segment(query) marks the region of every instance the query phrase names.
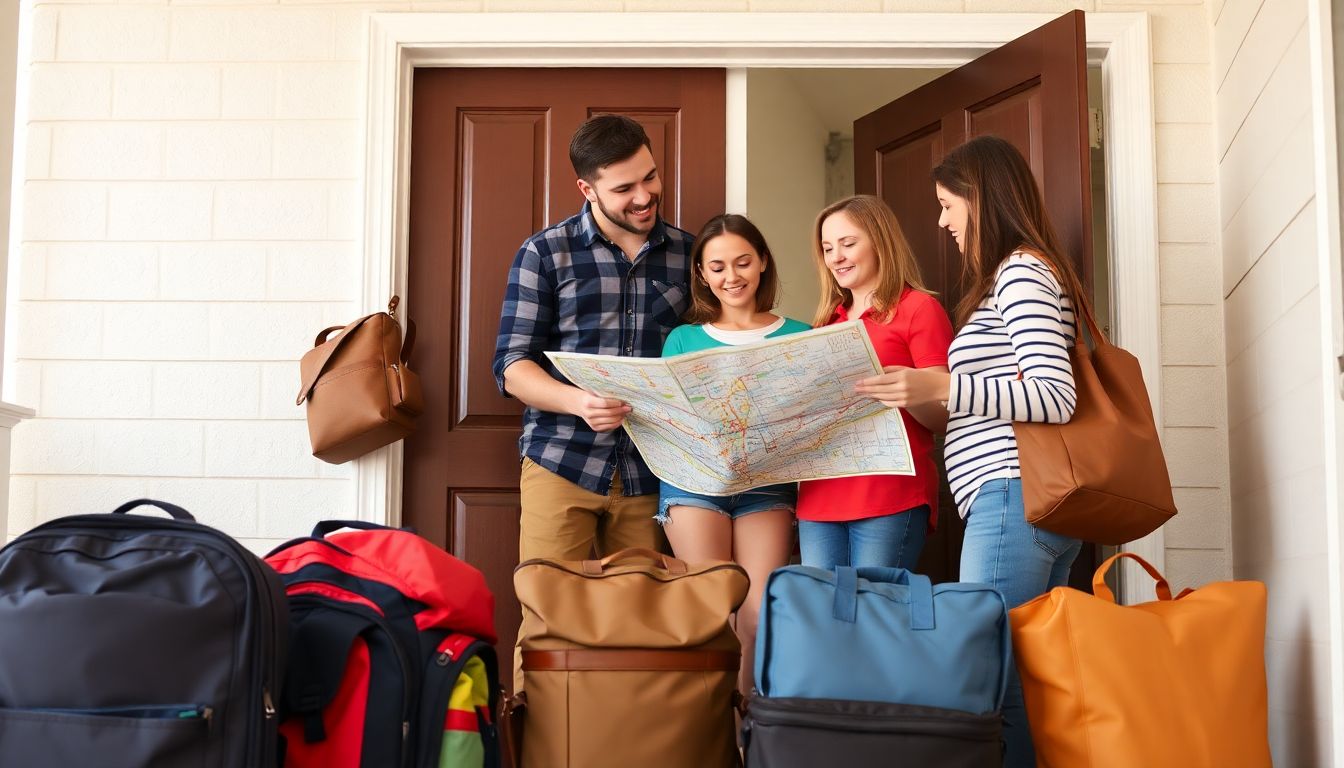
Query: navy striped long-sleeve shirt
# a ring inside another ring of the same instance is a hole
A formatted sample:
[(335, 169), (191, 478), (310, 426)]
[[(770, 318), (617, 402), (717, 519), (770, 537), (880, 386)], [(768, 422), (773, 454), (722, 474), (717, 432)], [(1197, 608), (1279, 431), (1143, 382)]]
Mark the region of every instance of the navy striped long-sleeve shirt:
[[(556, 351), (659, 358), (664, 341), (689, 306), (690, 253), (693, 236), (659, 219), (650, 233), (647, 243), (632, 261), (598, 229), (587, 202), (579, 213), (532, 236), (519, 248), (509, 273), (492, 367), (498, 386), (504, 394), (504, 370), (519, 359), (533, 360), (557, 380), (566, 381), (542, 352)], [(519, 452), (546, 469), (594, 493), (608, 494), (614, 472), (619, 468), (623, 495), (657, 493), (658, 482), (623, 429), (602, 433), (594, 432), (581, 417), (526, 408)]]
[(1012, 426), (1013, 421), (1063, 423), (1071, 418), (1077, 398), (1068, 350), (1076, 340), (1074, 307), (1050, 268), (1032, 254), (1016, 252), (1001, 262), (991, 291), (955, 336), (948, 355), (951, 378), (948, 406), (950, 416), (943, 450), (949, 485), (961, 516), (965, 517), (981, 484), (992, 479), (1021, 477), (1017, 445)]

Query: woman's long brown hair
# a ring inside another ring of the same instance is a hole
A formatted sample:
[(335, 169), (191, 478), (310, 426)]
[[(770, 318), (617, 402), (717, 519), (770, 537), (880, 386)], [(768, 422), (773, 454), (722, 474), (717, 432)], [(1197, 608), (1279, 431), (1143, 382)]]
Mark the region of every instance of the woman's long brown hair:
[(691, 305), (682, 318), (690, 324), (704, 324), (718, 319), (722, 312), (722, 305), (704, 280), (702, 259), (705, 246), (713, 239), (725, 234), (734, 234), (744, 239), (756, 251), (764, 266), (756, 291), (756, 312), (768, 312), (774, 308), (778, 291), (778, 273), (773, 264), (773, 258), (764, 236), (752, 222), (742, 215), (724, 213), (711, 218), (696, 235), (692, 248)]
[(815, 328), (829, 323), (837, 307), (843, 304), (852, 306), (852, 292), (840, 287), (826, 263), (821, 244), (823, 223), (832, 215), (843, 212), (865, 233), (872, 245), (878, 263), (878, 285), (871, 298), (870, 305), (874, 316), (884, 322), (891, 316), (906, 286), (929, 293), (922, 280), (918, 264), (904, 235), (897, 217), (882, 199), (869, 195), (856, 195), (838, 201), (824, 208), (818, 215), (814, 223), (813, 253), (820, 286), (820, 299), (812, 323)]
[(966, 200), (969, 208), (967, 231), (963, 233), (962, 284), (963, 293), (956, 309), (957, 326), (964, 325), (991, 289), (999, 263), (1015, 251), (1032, 252), (1053, 268), (1059, 284), (1070, 294), (1079, 283), (1071, 261), (1063, 252), (1045, 210), (1043, 199), (1027, 161), (1010, 142), (995, 136), (981, 136), (972, 139), (950, 151), (932, 173), (933, 180), (953, 194)]

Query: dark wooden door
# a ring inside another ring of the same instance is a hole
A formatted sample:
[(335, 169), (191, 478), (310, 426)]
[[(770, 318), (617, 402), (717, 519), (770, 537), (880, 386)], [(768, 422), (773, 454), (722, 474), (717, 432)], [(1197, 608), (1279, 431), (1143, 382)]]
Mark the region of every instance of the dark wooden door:
[(720, 69), (418, 69), (414, 75), (410, 193), (409, 312), (419, 328), (414, 360), (425, 390), (426, 409), (405, 448), (403, 520), (429, 539), (482, 570), (496, 599), (495, 616), (504, 681), (508, 685), (520, 612), (512, 586), (512, 571), (518, 560), (520, 402), (500, 396), (490, 369), (508, 271), (519, 245), (531, 234), (576, 213), (583, 204), (568, 157), (569, 138), (586, 118), (603, 112), (630, 115), (646, 127), (664, 184), (663, 217), (692, 233), (725, 206), (725, 72)]
[[(920, 263), (924, 278), (951, 314), (960, 298), (960, 255), (951, 236), (937, 226), (939, 210), (929, 173), (948, 150), (977, 135), (994, 134), (1013, 142), (1027, 158), (1042, 189), (1046, 205), (1060, 240), (1086, 285), (1091, 286), (1091, 186), (1087, 121), (1086, 58), (1083, 12), (1075, 10), (943, 76), (857, 120), (854, 125), (856, 191), (881, 196), (896, 213)], [(943, 480), (939, 529), (927, 544), (917, 569), (939, 581), (956, 581), (964, 527)], [(1071, 583), (1090, 592), (1090, 578), (1098, 562), (1096, 547), (1087, 544), (1075, 563)]]

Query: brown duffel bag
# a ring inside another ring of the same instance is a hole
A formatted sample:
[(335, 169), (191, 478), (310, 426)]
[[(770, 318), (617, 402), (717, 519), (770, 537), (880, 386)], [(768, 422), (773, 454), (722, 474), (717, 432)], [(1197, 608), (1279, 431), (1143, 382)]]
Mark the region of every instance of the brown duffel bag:
[(741, 764), (735, 736), (734, 709), (741, 647), (729, 620), (748, 592), (746, 571), (732, 562), (714, 561), (694, 565), (645, 549), (626, 549), (599, 560), (576, 561), (528, 560), (516, 567), (513, 580), (524, 614), (520, 631), (524, 692), (515, 698), (515, 720), (526, 724), (520, 764), (525, 768), (626, 768), (645, 765), (666, 768), (731, 768)]

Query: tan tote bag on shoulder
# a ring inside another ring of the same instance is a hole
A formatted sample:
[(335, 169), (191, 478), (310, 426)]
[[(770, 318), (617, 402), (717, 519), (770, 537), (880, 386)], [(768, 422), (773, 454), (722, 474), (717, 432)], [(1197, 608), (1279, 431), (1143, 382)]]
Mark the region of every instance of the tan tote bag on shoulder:
[[(1117, 546), (1147, 536), (1176, 513), (1168, 472), (1139, 362), (1131, 353), (1110, 343), (1096, 323), (1088, 296), (1075, 278), (1065, 289), (1075, 305), (1076, 341), (1070, 352), (1077, 397), (1075, 410), (1069, 422), (1062, 424), (1012, 422), (1018, 446), (1026, 520), (1037, 527), (1081, 540)], [(1083, 335), (1084, 320), (1096, 349), (1090, 349)]]

